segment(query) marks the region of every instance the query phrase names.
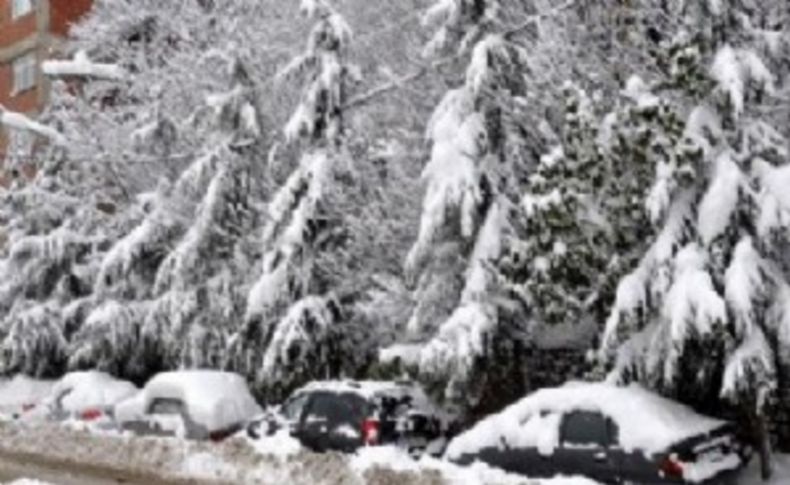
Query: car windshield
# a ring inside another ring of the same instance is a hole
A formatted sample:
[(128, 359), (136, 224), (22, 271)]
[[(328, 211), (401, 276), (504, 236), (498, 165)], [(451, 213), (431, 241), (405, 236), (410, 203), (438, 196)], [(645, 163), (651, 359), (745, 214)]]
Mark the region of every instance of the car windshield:
[(322, 421), (336, 427), (347, 424), (357, 428), (367, 416), (368, 412), (368, 403), (360, 396), (350, 393), (336, 393), (322, 392), (314, 394), (309, 410), (308, 417), (308, 422), (315, 421)]
[(149, 414), (164, 415), (181, 415), (184, 408), (183, 404), (180, 400), (174, 399), (155, 399), (149, 409)]
[(576, 411), (566, 415), (562, 425), (562, 434), (561, 439), (563, 443), (573, 446), (592, 446), (607, 447), (610, 443), (610, 434), (616, 433), (613, 423), (600, 413), (585, 411)]

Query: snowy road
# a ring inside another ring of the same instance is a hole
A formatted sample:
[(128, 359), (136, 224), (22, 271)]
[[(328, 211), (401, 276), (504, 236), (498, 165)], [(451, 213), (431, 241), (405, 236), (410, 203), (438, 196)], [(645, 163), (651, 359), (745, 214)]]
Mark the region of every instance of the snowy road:
[(34, 479), (48, 484), (59, 485), (115, 485), (119, 484), (134, 485), (148, 485), (154, 480), (161, 485), (179, 485), (187, 481), (162, 481), (158, 477), (150, 476), (135, 475), (83, 464), (78, 465), (54, 460), (49, 461), (37, 456), (22, 454), (12, 454), (0, 450), (0, 483), (6, 483), (22, 479)]
[(91, 472), (83, 470), (79, 471), (62, 464), (47, 464), (34, 462), (30, 457), (13, 456), (0, 453), (0, 483), (12, 482), (21, 479), (33, 479), (48, 483), (59, 485), (114, 485), (119, 483), (132, 484), (142, 484), (143, 482), (128, 480), (128, 477), (120, 477), (105, 473), (101, 473), (97, 470)]

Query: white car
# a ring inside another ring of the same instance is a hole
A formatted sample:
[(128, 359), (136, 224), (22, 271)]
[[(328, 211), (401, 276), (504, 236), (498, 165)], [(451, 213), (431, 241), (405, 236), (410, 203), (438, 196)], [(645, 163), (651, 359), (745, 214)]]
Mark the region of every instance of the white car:
[(112, 413), (114, 405), (138, 393), (138, 388), (130, 382), (118, 379), (106, 373), (97, 371), (79, 371), (69, 373), (64, 376), (53, 385), (47, 396), (31, 409), (20, 417), (24, 420), (37, 420), (61, 421), (72, 419), (90, 422), (112, 422)]
[(0, 381), (0, 418), (5, 419), (18, 419), (22, 416), (36, 409), (38, 406), (50, 393), (54, 384), (54, 381), (34, 379), (23, 375), (17, 375), (10, 379), (4, 379)]
[(249, 420), (261, 413), (261, 409), (252, 396), (244, 378), (235, 373), (209, 370), (191, 370), (160, 373), (152, 378), (137, 395), (117, 405), (114, 414), (120, 429), (139, 435), (172, 436), (199, 440), (210, 439), (216, 441), (223, 439), (242, 429)]

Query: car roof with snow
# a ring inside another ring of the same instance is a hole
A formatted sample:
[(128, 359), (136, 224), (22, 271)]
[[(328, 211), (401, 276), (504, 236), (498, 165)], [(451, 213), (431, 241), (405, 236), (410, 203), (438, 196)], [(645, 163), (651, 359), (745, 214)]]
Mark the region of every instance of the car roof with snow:
[(410, 381), (378, 381), (366, 380), (362, 381), (350, 380), (327, 380), (325, 381), (314, 381), (293, 392), (294, 396), (305, 393), (316, 392), (327, 392), (339, 394), (348, 393), (357, 395), (367, 400), (372, 400), (382, 397), (388, 397), (396, 399), (411, 397), (415, 408), (425, 410), (438, 415), (445, 415), (428, 397), (419, 385)]
[(55, 400), (63, 395), (60, 405), (66, 411), (75, 412), (92, 407), (102, 407), (111, 406), (135, 394), (139, 389), (130, 382), (118, 379), (106, 373), (92, 370), (90, 371), (79, 371), (68, 373), (55, 383), (47, 399)]
[(143, 415), (152, 402), (157, 399), (172, 399), (182, 401), (192, 419), (210, 430), (220, 430), (248, 420), (263, 411), (252, 396), (244, 378), (236, 373), (212, 370), (186, 370), (159, 373), (149, 380), (139, 394), (132, 399), (116, 407), (116, 416), (121, 420), (126, 420)]
[(325, 381), (316, 381), (309, 383), (295, 391), (293, 395), (309, 392), (316, 392), (321, 391), (335, 393), (348, 393), (355, 394), (367, 399), (375, 398), (381, 396), (390, 396), (394, 397), (407, 396), (411, 396), (418, 400), (423, 400), (427, 403), (430, 402), (422, 389), (416, 384), (409, 381), (375, 381), (369, 380), (365, 381), (345, 380), (327, 380)]
[(503, 441), (515, 447), (538, 447), (543, 454), (549, 454), (559, 443), (560, 415), (575, 411), (597, 411), (613, 420), (619, 428), (619, 444), (626, 451), (640, 450), (648, 454), (656, 453), (691, 437), (707, 433), (723, 426), (726, 422), (698, 414), (688, 407), (655, 394), (636, 384), (617, 386), (606, 383), (589, 383), (571, 382), (561, 387), (542, 389), (515, 403), (499, 413), (489, 416), (451, 442), (447, 451), (448, 458), (458, 458), (467, 453), (474, 453), (484, 448), (501, 446)]

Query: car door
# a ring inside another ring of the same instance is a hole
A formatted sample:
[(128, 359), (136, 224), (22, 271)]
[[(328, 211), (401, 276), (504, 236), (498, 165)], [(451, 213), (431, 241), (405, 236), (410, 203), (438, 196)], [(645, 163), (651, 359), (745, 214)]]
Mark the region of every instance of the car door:
[(555, 453), (554, 459), (559, 472), (568, 475), (582, 475), (608, 483), (618, 482), (620, 470), (620, 455), (612, 445), (616, 427), (612, 420), (597, 411), (578, 410), (563, 414), (560, 428), (559, 445)]

